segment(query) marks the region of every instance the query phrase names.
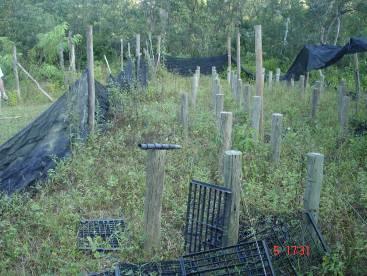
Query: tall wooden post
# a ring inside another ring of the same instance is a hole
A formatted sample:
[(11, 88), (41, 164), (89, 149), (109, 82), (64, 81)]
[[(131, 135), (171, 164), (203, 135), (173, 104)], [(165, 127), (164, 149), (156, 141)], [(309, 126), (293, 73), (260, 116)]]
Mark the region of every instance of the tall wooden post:
[(320, 91), (320, 82), (316, 82), (316, 84), (313, 90), (312, 99), (312, 106), (311, 117), (313, 121), (316, 117), (316, 115), (319, 103)]
[(324, 155), (319, 153), (307, 153), (307, 164), (306, 185), (304, 197), (304, 209), (312, 214), (316, 222), (318, 221), (320, 198), (322, 184), (323, 178), (323, 171)]
[(280, 72), (281, 74), (280, 68), (276, 68), (276, 83), (279, 83), (280, 79)]
[(232, 125), (233, 119), (232, 112), (221, 112), (220, 137), (221, 145), (220, 143), (219, 160), (219, 172), (222, 177), (223, 175), (223, 167), (224, 169), (223, 162), (223, 158), (225, 151), (230, 150), (232, 143), (231, 144), (232, 134)]
[(237, 79), (240, 79), (241, 77), (241, 64), (240, 47), (240, 33), (238, 29), (237, 36)]
[(274, 163), (278, 163), (280, 160), (281, 145), (282, 139), (282, 123), (283, 115), (279, 113), (273, 113), (272, 116), (272, 121), (271, 142), (271, 158)]
[(356, 112), (358, 112), (358, 105), (360, 96), (361, 88), (361, 84), (359, 68), (358, 54), (356, 53), (352, 56), (354, 56), (354, 62), (355, 78), (356, 96)]
[(124, 59), (123, 61), (124, 55), (124, 49), (123, 44), (123, 40), (121, 37), (120, 42), (120, 50), (121, 66), (121, 71), (124, 71)]
[(250, 101), (251, 93), (250, 86), (249, 84), (245, 84), (243, 89), (242, 92), (243, 95), (241, 103), (242, 103), (242, 109), (246, 114), (250, 114)]
[(19, 77), (17, 65), (18, 61), (17, 60), (17, 55), (16, 46), (13, 46), (13, 69), (15, 80), (16, 88), (18, 99), (21, 97), (20, 88)]
[(148, 150), (148, 153), (146, 167), (146, 188), (144, 204), (144, 248), (146, 257), (151, 257), (154, 253), (154, 251), (160, 249), (161, 229), (161, 215), (163, 191), (165, 172), (164, 168), (165, 164), (166, 154), (164, 150)]
[(272, 90), (273, 74), (273, 71), (269, 71), (269, 74), (268, 79), (269, 77), (268, 82), (268, 86), (269, 90)]
[(218, 129), (220, 127), (221, 117), (221, 112), (223, 112), (224, 106), (224, 94), (216, 94), (216, 103), (215, 107), (216, 113), (216, 121)]
[(224, 186), (231, 189), (232, 193), (231, 202), (229, 206), (230, 208), (225, 216), (225, 221), (224, 225), (226, 226), (228, 231), (224, 238), (224, 246), (232, 246), (238, 244), (239, 224), (239, 219), (241, 207), (241, 189), (242, 167), (242, 153), (239, 151), (229, 150), (225, 151), (224, 158)]
[(188, 123), (189, 117), (188, 119), (189, 114), (189, 110), (188, 97), (187, 93), (182, 93), (181, 96), (181, 101), (180, 116), (180, 120), (183, 130), (183, 134), (185, 139), (189, 138), (188, 137)]
[(251, 125), (255, 132), (254, 135), (254, 139), (257, 140), (259, 139), (260, 127), (261, 110), (262, 106), (262, 98), (259, 96), (253, 96), (253, 106), (251, 120)]
[(348, 96), (344, 96), (342, 101), (340, 113), (340, 135), (341, 137), (345, 137), (347, 135), (348, 131), (348, 115), (350, 99)]
[(88, 123), (89, 131), (93, 133), (95, 126), (95, 91), (94, 70), (94, 64), (93, 43), (93, 28), (90, 24), (87, 29), (87, 53), (88, 75)]
[[(259, 132), (260, 140), (263, 141), (264, 131), (264, 127), (263, 108), (264, 104), (263, 93), (264, 86), (263, 77), (263, 70), (262, 43), (262, 32), (261, 25), (256, 25), (255, 28), (255, 40), (256, 62), (256, 95), (260, 97), (260, 106), (261, 110), (260, 109), (259, 128)], [(259, 101), (259, 99), (256, 99), (256, 101)]]
[(231, 58), (232, 60), (231, 55), (231, 38), (228, 34), (227, 39), (227, 52), (228, 60), (227, 75), (227, 79), (230, 84), (231, 81)]

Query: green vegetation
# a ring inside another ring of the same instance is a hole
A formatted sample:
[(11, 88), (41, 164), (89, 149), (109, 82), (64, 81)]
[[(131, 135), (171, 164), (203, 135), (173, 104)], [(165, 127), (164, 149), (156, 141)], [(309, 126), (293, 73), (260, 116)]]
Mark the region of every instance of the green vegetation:
[[(136, 262), (144, 261), (142, 248), (143, 240), (142, 231), (145, 182), (145, 152), (138, 149), (138, 142), (166, 142), (183, 144), (183, 150), (168, 152), (162, 215), (162, 247), (154, 259), (172, 259), (182, 254), (183, 240), (182, 234), (185, 218), (188, 182), (193, 179), (217, 183), (217, 167), (218, 137), (212, 112), (209, 105), (211, 97), (211, 79), (201, 76), (198, 98), (198, 108), (190, 112), (190, 140), (185, 144), (177, 118), (180, 91), (189, 89), (190, 80), (168, 74), (162, 71), (158, 81), (152, 83), (146, 92), (133, 91), (131, 95), (119, 95), (112, 91), (115, 103), (120, 98), (124, 103), (124, 111), (116, 113), (107, 135), (95, 135), (84, 145), (74, 145), (74, 154), (72, 159), (59, 163), (46, 183), (41, 183), (25, 194), (15, 195), (11, 198), (3, 197), (0, 201), (1, 220), (0, 225), (0, 267), (3, 275), (56, 273), (66, 275), (76, 274), (82, 271), (99, 271), (109, 267), (117, 260)], [(333, 254), (326, 258), (319, 271), (325, 274), (363, 274), (367, 242), (365, 229), (353, 209), (365, 216), (367, 205), (366, 168), (367, 142), (365, 137), (355, 137), (353, 133), (343, 142), (339, 141), (336, 108), (336, 93), (328, 89), (321, 97), (320, 109), (315, 123), (310, 122), (310, 89), (303, 101), (295, 90), (277, 87), (272, 91), (265, 90), (265, 110), (266, 134), (269, 134), (271, 112), (284, 113), (284, 126), (287, 130), (284, 137), (280, 164), (276, 167), (268, 161), (268, 145), (252, 141), (247, 117), (233, 101), (226, 81), (222, 80), (225, 93), (225, 110), (234, 111), (234, 148), (242, 151), (244, 155), (243, 170), (243, 199), (252, 214), (259, 212), (270, 214), (290, 213), (302, 209), (305, 178), (305, 153), (315, 151), (325, 154), (325, 174), (321, 198), (320, 222), (322, 230), (333, 250)], [(76, 249), (76, 228), (80, 218), (116, 217), (122, 214), (127, 220), (127, 229), (120, 237), (123, 247), (121, 252), (107, 255), (100, 253), (87, 254)], [(351, 107), (351, 117), (355, 116)]]

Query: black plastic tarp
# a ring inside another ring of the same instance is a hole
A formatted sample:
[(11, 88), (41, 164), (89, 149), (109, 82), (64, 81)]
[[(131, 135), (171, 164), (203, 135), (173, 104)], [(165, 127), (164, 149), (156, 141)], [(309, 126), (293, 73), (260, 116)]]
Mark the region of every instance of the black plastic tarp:
[[(84, 141), (88, 134), (87, 122), (88, 116), (88, 92), (87, 73), (85, 72), (78, 81), (71, 86), (69, 91), (62, 96), (36, 119), (6, 142), (0, 146), (0, 191), (9, 194), (22, 189), (47, 176), (47, 171), (55, 167), (55, 160), (65, 158), (70, 156), (70, 145), (73, 140)], [(98, 110), (96, 111), (97, 117), (97, 122), (101, 124), (105, 121), (109, 107), (107, 91), (105, 87), (96, 81), (96, 97)]]
[(345, 46), (325, 45), (305, 45), (298, 55), (286, 74), (281, 78), (284, 80), (290, 80), (292, 77), (296, 80), (298, 80), (300, 75), (304, 75), (308, 72), (312, 70), (322, 69), (334, 64), (341, 59), (344, 55), (367, 51), (367, 38), (351, 38), (349, 42)]

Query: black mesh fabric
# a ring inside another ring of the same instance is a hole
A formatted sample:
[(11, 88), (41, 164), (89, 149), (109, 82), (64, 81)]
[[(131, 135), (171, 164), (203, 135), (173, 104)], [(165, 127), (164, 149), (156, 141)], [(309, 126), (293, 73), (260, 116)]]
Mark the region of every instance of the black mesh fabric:
[[(33, 183), (46, 177), (48, 170), (55, 167), (55, 159), (70, 157), (70, 144), (72, 140), (79, 140), (83, 141), (88, 135), (87, 123), (88, 115), (88, 93), (87, 72), (85, 72), (78, 81), (71, 86), (69, 91), (62, 96), (36, 119), (6, 142), (0, 146), (0, 192), (4, 192), (10, 194), (26, 187)], [(105, 87), (96, 81), (95, 83), (97, 104), (98, 109), (96, 111), (98, 123), (102, 125), (106, 118), (109, 107), (107, 91)]]
[(345, 46), (325, 45), (305, 45), (299, 53), (291, 66), (286, 74), (281, 78), (284, 80), (289, 80), (293, 77), (295, 80), (299, 80), (299, 75), (304, 75), (308, 72), (312, 70), (322, 69), (332, 65), (341, 59), (344, 55), (367, 51), (367, 38), (358, 38), (354, 37), (356, 38), (351, 38), (349, 42)]

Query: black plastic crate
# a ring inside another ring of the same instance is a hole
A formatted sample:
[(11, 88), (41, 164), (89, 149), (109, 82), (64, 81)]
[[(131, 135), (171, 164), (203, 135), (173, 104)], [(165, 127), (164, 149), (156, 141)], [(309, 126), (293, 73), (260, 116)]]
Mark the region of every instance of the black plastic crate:
[(110, 219), (88, 220), (81, 220), (79, 224), (77, 238), (77, 247), (82, 250), (110, 251), (119, 250), (120, 246), (119, 237), (124, 230), (125, 226), (125, 221), (121, 218), (117, 219)]
[[(322, 257), (328, 252), (328, 248), (321, 233), (316, 224), (312, 216), (307, 213), (300, 213), (290, 216), (283, 217), (267, 216), (269, 217), (261, 216), (252, 224), (253, 228), (248, 224), (241, 224), (239, 242), (255, 240), (256, 239), (262, 239), (266, 240), (270, 250), (275, 273), (281, 275), (293, 275), (304, 274), (308, 272), (312, 272), (322, 261)], [(305, 250), (304, 255), (299, 253), (308, 247), (309, 251)], [(294, 246), (297, 246), (296, 254), (293, 253)]]
[(206, 251), (187, 255), (180, 258), (181, 267), (182, 271), (182, 275), (261, 275), (275, 275), (273, 269), (268, 248), (266, 242), (262, 240), (263, 241), (258, 241), (242, 243), (233, 246)]
[(186, 224), (184, 236), (185, 236), (185, 253), (191, 253), (198, 252), (221, 247), (223, 246), (222, 241), (226, 231), (224, 225), (224, 219), (225, 215), (229, 209), (230, 198), (232, 195), (231, 190), (224, 187), (219, 186), (198, 181), (192, 180), (189, 187), (189, 192), (187, 206)]

